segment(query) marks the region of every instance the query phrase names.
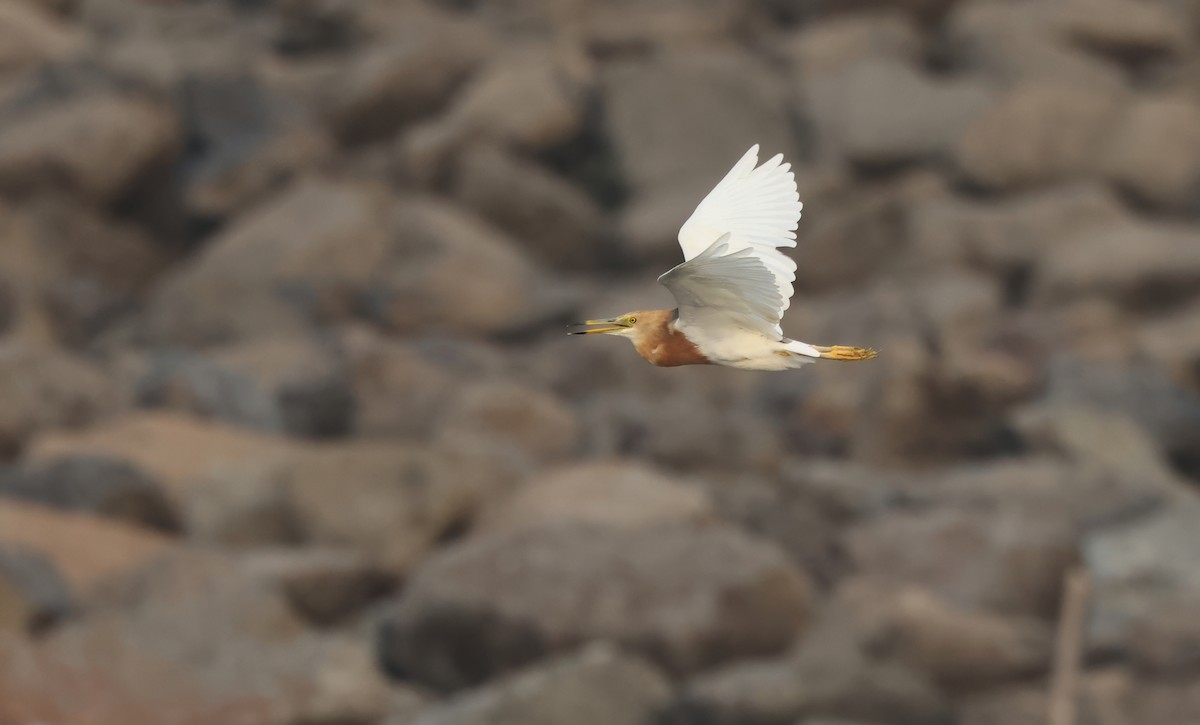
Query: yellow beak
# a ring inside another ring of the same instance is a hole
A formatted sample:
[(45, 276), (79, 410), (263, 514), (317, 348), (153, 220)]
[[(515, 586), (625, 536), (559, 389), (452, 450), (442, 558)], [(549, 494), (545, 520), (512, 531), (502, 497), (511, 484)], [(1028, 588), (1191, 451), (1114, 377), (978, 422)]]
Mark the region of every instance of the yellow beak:
[(629, 325), (622, 324), (616, 319), (609, 319), (605, 320), (589, 320), (579, 323), (573, 323), (574, 326), (595, 326), (591, 329), (571, 331), (567, 333), (573, 335), (586, 334), (609, 333), (626, 329)]

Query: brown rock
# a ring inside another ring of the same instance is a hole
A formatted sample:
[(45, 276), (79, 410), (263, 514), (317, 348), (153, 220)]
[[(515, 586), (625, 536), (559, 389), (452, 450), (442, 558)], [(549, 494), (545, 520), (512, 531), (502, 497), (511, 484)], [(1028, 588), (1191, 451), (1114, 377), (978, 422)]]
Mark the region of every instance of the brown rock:
[(565, 458), (576, 451), (580, 437), (580, 425), (574, 412), (553, 395), (518, 383), (500, 382), (483, 382), (465, 387), (448, 406), (441, 434), (445, 440), (464, 445), (474, 439), (495, 441), (515, 449), (537, 461), (545, 461)]
[[(1102, 166), (1109, 178), (1141, 199), (1157, 206), (1193, 211), (1197, 209), (1196, 193), (1200, 186), (1200, 104), (1188, 96), (1172, 96), (1163, 95), (1144, 98), (1130, 107), (1113, 129)], [(1139, 3), (1134, 6), (1152, 8)]]
[(458, 208), (428, 199), (416, 199), (400, 204), (393, 219), (399, 249), (393, 251), (401, 262), (388, 267), (372, 300), (371, 314), (390, 329), (401, 332), (438, 327), (473, 334), (491, 334), (524, 329), (563, 313), (570, 290), (554, 287), (541, 272), (507, 237)]
[(1129, 0), (1073, 0), (1053, 7), (1052, 15), (1055, 21), (1056, 29), (1085, 47), (1120, 59), (1137, 61), (1160, 56), (1176, 57), (1183, 54), (1189, 47), (1189, 35), (1186, 31), (1185, 20), (1169, 6), (1136, 2)]
[(921, 585), (954, 605), (1015, 615), (1054, 616), (1063, 572), (1076, 559), (1074, 527), (1062, 515), (1000, 509), (993, 512), (942, 508), (919, 512), (899, 513), (854, 525), (846, 534), (845, 543), (855, 570), (888, 581)]
[(776, 549), (730, 529), (670, 526), (644, 529), (573, 527), (528, 530), (480, 536), (433, 556), (416, 571), (382, 631), (381, 648), (388, 667), (442, 687), (459, 687), (590, 639), (611, 639), (646, 654), (672, 672), (686, 673), (740, 656), (775, 652), (786, 646), (804, 622), (809, 599), (807, 582)]
[(63, 576), (73, 591), (86, 592), (102, 581), (138, 567), (169, 549), (169, 540), (144, 530), (80, 514), (62, 512), (36, 505), (9, 501), (0, 503), (0, 544), (28, 548), (46, 557)]
[(1137, 331), (1137, 348), (1154, 361), (1156, 365), (1168, 371), (1172, 378), (1195, 389), (1200, 389), (1200, 302), (1162, 317), (1144, 322)]
[(1080, 464), (1097, 466), (1114, 471), (1124, 471), (1140, 477), (1156, 477), (1165, 481), (1172, 476), (1159, 448), (1143, 429), (1126, 417), (1110, 412), (1091, 410), (1086, 407), (1056, 406), (1034, 406), (1018, 411), (1013, 420), (1015, 431), (1021, 436), (1028, 450), (1056, 454)]
[(965, 689), (993, 686), (1000, 682), (1036, 675), (1048, 671), (1051, 655), (1050, 628), (1035, 620), (1002, 617), (956, 607), (919, 588), (905, 586), (892, 602), (894, 644), (900, 657), (927, 672), (935, 681), (950, 689)]
[(0, 75), (35, 69), (42, 64), (52, 62), (61, 62), (79, 54), (85, 45), (83, 37), (50, 14), (37, 7), (37, 3), (9, 2), (0, 7)]
[(0, 188), (24, 194), (40, 188), (67, 189), (94, 203), (106, 204), (115, 201), (149, 170), (169, 162), (175, 155), (181, 132), (173, 115), (158, 104), (143, 99), (86, 94), (21, 115), (5, 126), (0, 134)]
[(39, 438), (28, 453), (28, 460), (39, 461), (69, 455), (93, 455), (128, 461), (163, 483), (170, 497), (179, 497), (191, 485), (219, 467), (255, 460), (273, 460), (292, 451), (291, 444), (282, 439), (241, 429), (204, 422), (179, 414), (146, 412), (131, 414), (79, 433), (49, 435)]
[(92, 364), (80, 358), (50, 349), (38, 349), (11, 341), (0, 345), (0, 398), (4, 403), (0, 408), (0, 456), (10, 456), (20, 450), (32, 435), (57, 428), (75, 428), (95, 421), (114, 412), (119, 402), (108, 375)]
[(788, 40), (785, 49), (798, 71), (808, 78), (838, 72), (869, 57), (916, 64), (921, 54), (921, 39), (915, 22), (897, 11), (868, 14), (848, 14), (825, 17), (803, 25)]
[(604, 254), (599, 242), (602, 229), (601, 212), (588, 196), (565, 180), (538, 166), (491, 146), (479, 146), (460, 155), (454, 174), (453, 193), (459, 201), (475, 210), (512, 236), (514, 240), (550, 266), (562, 268), (586, 268), (594, 265)]
[(781, 723), (821, 717), (869, 722), (941, 722), (946, 716), (947, 707), (936, 687), (919, 672), (894, 662), (873, 660), (863, 655), (836, 625), (821, 629), (822, 623), (818, 621), (817, 628), (795, 649), (784, 658), (740, 662), (697, 677), (687, 684), (677, 707), (683, 721), (730, 725), (750, 722)]
[(282, 590), (295, 611), (316, 626), (329, 626), (344, 621), (394, 586), (394, 579), (367, 559), (348, 550), (318, 549), (280, 549), (254, 552), (244, 563), (251, 575), (274, 581)]
[(152, 340), (191, 344), (223, 342), (259, 335), (287, 336), (304, 330), (307, 319), (343, 318), (362, 287), (386, 268), (390, 243), (388, 219), (390, 199), (382, 188), (352, 183), (309, 180), (294, 185), (239, 220), (206, 245), (200, 255), (156, 288), (143, 323)]
[(652, 721), (669, 701), (670, 685), (660, 672), (638, 658), (623, 654), (608, 646), (596, 644), (584, 649), (579, 653), (523, 670), (499, 682), (430, 708), (415, 721), (415, 725), (527, 725), (531, 723), (571, 722), (576, 725), (641, 725)]
[(416, 449), (383, 442), (339, 445), (305, 452), (289, 471), (286, 488), (302, 539), (327, 546), (346, 547), (359, 551), (390, 572), (401, 575), (424, 556), (441, 536), (467, 521), (478, 507), (483, 486), (460, 461), (434, 449)]
[(1002, 191), (1075, 179), (1090, 173), (1096, 169), (1107, 135), (1118, 116), (1120, 97), (1114, 93), (1057, 84), (1031, 82), (1018, 85), (977, 118), (966, 132), (957, 148), (956, 160), (960, 169), (970, 181), (983, 187)]
[(701, 521), (713, 518), (713, 506), (701, 489), (676, 480), (654, 470), (631, 462), (575, 464), (551, 470), (521, 487), (484, 517), (481, 523), (482, 530), (499, 531), (571, 523), (624, 527), (644, 527)]

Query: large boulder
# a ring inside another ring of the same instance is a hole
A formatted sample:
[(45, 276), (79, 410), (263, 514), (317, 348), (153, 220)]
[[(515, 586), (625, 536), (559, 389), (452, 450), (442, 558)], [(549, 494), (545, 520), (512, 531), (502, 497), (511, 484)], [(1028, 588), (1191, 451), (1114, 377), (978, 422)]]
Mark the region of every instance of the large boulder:
[(0, 543), (0, 633), (39, 633), (75, 611), (75, 595), (57, 569), (48, 558), (35, 549), (26, 546)]
[(1114, 128), (1103, 163), (1103, 169), (1108, 177), (1140, 199), (1160, 207), (1194, 212), (1200, 209), (1196, 194), (1200, 188), (1200, 105), (1192, 97), (1180, 95), (1156, 95), (1142, 98), (1127, 110)]
[(420, 681), (451, 688), (474, 684), (494, 674), (593, 639), (611, 639), (646, 655), (673, 673), (687, 673), (741, 656), (776, 652), (786, 647), (806, 622), (810, 594), (806, 579), (773, 547), (727, 527), (696, 528), (677, 525), (642, 529), (584, 526), (528, 529), (476, 537), (430, 558), (415, 572), (381, 631), (381, 652), (389, 669)]
[(577, 653), (518, 672), (508, 678), (429, 708), (416, 719), (415, 725), (546, 725), (569, 722), (579, 725), (650, 725), (669, 702), (670, 687), (665, 677), (646, 662), (603, 645), (593, 645)]

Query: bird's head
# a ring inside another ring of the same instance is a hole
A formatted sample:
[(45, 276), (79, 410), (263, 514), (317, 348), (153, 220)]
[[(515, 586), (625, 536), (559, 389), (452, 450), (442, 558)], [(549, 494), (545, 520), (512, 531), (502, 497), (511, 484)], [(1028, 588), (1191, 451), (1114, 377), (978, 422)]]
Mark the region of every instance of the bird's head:
[(634, 311), (610, 319), (590, 320), (575, 324), (579, 326), (585, 326), (589, 329), (574, 330), (568, 333), (577, 335), (588, 334), (610, 334), (630, 338), (636, 341), (652, 324), (660, 316), (662, 311)]

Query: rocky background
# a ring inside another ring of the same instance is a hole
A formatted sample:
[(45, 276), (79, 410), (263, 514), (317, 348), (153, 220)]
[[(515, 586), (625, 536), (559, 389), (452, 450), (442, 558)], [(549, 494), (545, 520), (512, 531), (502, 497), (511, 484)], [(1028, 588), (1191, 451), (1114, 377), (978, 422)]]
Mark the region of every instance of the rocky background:
[[(0, 715), (2, 725), (885, 725), (1045, 723), (1064, 580), (1073, 572), (1091, 585), (1075, 720), (1081, 725), (1200, 723), (1200, 3), (1193, 0), (595, 0), (3, 0), (0, 16)], [(882, 356), (866, 364), (822, 363), (789, 374), (647, 366), (624, 341), (564, 336), (564, 322), (672, 303), (654, 278), (680, 258), (673, 234), (702, 195), (753, 142), (793, 160), (803, 201), (797, 291), (784, 331), (806, 341), (878, 347)]]

